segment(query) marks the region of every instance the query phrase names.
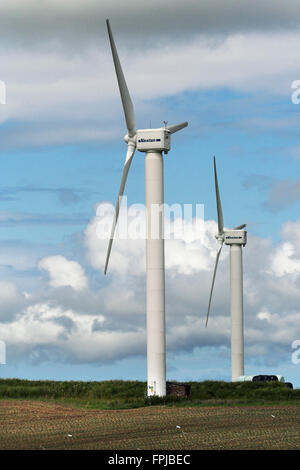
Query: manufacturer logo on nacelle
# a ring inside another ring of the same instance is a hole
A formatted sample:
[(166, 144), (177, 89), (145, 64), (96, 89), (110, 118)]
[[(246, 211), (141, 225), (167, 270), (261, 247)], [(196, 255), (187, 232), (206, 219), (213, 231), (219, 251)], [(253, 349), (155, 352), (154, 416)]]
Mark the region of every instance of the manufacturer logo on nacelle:
[(159, 142), (162, 140), (160, 139), (148, 139), (140, 138), (139, 140), (138, 138), (138, 143), (151, 142)]

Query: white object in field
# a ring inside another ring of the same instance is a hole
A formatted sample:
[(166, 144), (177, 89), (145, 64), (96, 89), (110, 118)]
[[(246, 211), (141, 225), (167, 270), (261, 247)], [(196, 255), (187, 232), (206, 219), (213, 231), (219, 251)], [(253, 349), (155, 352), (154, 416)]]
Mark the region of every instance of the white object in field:
[(117, 200), (111, 235), (108, 246), (104, 272), (106, 275), (121, 202), (130, 166), (136, 149), (146, 153), (145, 166), (145, 184), (147, 219), (146, 255), (147, 339), (147, 396), (166, 396), (166, 356), (165, 333), (165, 280), (164, 239), (163, 232), (164, 226), (163, 213), (156, 208), (163, 210), (164, 195), (163, 174), (163, 161), (162, 152), (167, 153), (170, 149), (171, 134), (172, 134), (187, 126), (188, 122), (163, 127), (156, 129), (135, 130), (135, 121), (134, 110), (117, 52), (109, 22), (107, 19), (108, 32), (118, 83), (128, 132), (124, 138), (128, 148), (125, 160), (122, 177)]
[(253, 377), (255, 376), (251, 376), (241, 375), (243, 376), (238, 376), (236, 380), (236, 381), (243, 382), (249, 381), (253, 381)]
[(245, 246), (247, 242), (247, 233), (244, 229), (246, 224), (241, 225), (230, 230), (224, 230), (224, 226), (222, 209), (218, 183), (215, 156), (214, 159), (214, 173), (217, 211), (218, 225), (218, 233), (216, 237), (218, 241), (218, 248), (213, 275), (206, 320), (206, 326), (207, 326), (210, 310), (214, 285), (218, 263), (223, 244), (230, 245), (230, 291), (231, 305), (230, 309), (231, 313), (231, 359), (232, 381), (237, 381), (239, 376), (244, 376), (244, 339), (243, 316), (243, 277), (242, 254), (242, 246)]
[[(254, 375), (249, 376), (245, 375), (242, 375), (237, 377), (236, 381), (244, 382), (245, 381), (253, 381)], [(279, 382), (285, 382), (284, 376), (280, 375), (276, 375), (276, 378), (277, 376)], [(259, 375), (258, 373), (257, 375)]]

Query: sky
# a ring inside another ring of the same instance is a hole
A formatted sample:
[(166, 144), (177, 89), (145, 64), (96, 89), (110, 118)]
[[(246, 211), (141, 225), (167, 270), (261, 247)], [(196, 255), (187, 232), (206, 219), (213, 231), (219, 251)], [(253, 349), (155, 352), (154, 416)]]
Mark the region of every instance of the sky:
[[(173, 135), (171, 151), (164, 157), (165, 203), (204, 205), (204, 223), (200, 234), (189, 233), (166, 242), (167, 380), (231, 380), (230, 351), (229, 248), (224, 246), (217, 275), (209, 325), (205, 328), (209, 291), (217, 248), (215, 237), (217, 230), (212, 156), (216, 156), (225, 227), (247, 223), (248, 243), (243, 250), (245, 345), (245, 371), (246, 375), (277, 374), (300, 388), (297, 342), (300, 338), (300, 148), (299, 140), (300, 105), (299, 30), (300, 4), (295, 0), (226, 0), (147, 1), (91, 0), (11, 0), (0, 5), (0, 80), (6, 84), (6, 104), (0, 104), (0, 340), (6, 344), (6, 364), (0, 365), (0, 377), (67, 380), (146, 379), (145, 244), (144, 240), (115, 240), (107, 277), (103, 273), (108, 240), (99, 237), (99, 208), (104, 203), (114, 203), (118, 192), (126, 150), (123, 139), (126, 129), (105, 23), (109, 18), (135, 111), (137, 128), (161, 127), (164, 120), (171, 124), (188, 120), (188, 127)], [(136, 152), (126, 186), (127, 207), (144, 203), (144, 154)]]

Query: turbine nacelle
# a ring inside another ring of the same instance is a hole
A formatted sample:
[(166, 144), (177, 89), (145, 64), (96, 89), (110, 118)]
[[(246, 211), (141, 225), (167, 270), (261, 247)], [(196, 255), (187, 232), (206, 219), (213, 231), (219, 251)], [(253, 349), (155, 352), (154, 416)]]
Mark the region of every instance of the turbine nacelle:
[(226, 245), (238, 244), (239, 245), (245, 246), (247, 242), (247, 232), (244, 230), (227, 230), (229, 231), (224, 231), (224, 241)]
[(225, 230), (222, 235), (217, 234), (215, 237), (218, 241), (221, 244), (225, 243), (227, 245), (231, 245), (236, 244), (240, 245), (245, 246), (247, 242), (247, 231), (243, 230), (239, 230), (233, 229), (231, 230)]
[(130, 138), (127, 134), (124, 139), (127, 143), (132, 142), (136, 144), (136, 149), (142, 152), (155, 151), (167, 153), (170, 149), (171, 139), (171, 134), (172, 134), (182, 129), (188, 125), (187, 121), (174, 125), (166, 126), (159, 128), (141, 129), (137, 130), (135, 135)]
[(158, 128), (156, 129), (143, 129), (137, 131), (136, 140), (136, 149), (142, 152), (145, 152), (153, 150), (166, 153), (170, 150), (171, 136), (171, 132), (166, 128)]

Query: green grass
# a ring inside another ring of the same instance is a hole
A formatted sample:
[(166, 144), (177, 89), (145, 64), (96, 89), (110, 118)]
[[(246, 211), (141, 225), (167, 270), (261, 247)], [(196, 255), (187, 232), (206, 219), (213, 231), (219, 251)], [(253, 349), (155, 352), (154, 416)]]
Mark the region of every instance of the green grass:
[(156, 405), (177, 406), (237, 405), (245, 404), (249, 405), (274, 404), (300, 404), (300, 389), (292, 390), (282, 383), (278, 382), (236, 382), (236, 383), (216, 381), (190, 382), (191, 388), (191, 395), (187, 398), (180, 398), (172, 396), (146, 398), (146, 383), (139, 381), (128, 381), (116, 380), (96, 382), (64, 381), (33, 381), (18, 379), (0, 379), (0, 399), (23, 399), (47, 401), (53, 401), (57, 403), (69, 404), (90, 409), (125, 409)]

